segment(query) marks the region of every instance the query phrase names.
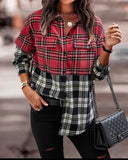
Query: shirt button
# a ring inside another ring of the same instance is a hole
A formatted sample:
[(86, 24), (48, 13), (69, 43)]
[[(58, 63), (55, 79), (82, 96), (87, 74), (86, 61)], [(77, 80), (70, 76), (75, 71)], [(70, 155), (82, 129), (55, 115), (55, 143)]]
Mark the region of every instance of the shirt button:
[(67, 73), (65, 72), (67, 71), (63, 71), (63, 74)]
[(63, 98), (66, 98), (66, 92), (62, 92)]
[(64, 52), (64, 55), (67, 55), (67, 52)]
[(66, 76), (61, 76), (60, 78), (60, 82), (66, 82)]

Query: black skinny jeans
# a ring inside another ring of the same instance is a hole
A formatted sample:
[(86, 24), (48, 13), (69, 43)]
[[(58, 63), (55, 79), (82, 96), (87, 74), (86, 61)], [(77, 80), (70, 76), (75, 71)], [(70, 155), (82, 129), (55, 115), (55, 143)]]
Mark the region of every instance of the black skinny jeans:
[[(31, 126), (33, 134), (39, 150), (42, 159), (43, 158), (64, 158), (63, 147), (63, 136), (59, 136), (57, 133), (60, 126), (61, 117), (61, 113), (62, 109), (60, 106), (54, 106), (51, 105), (47, 106), (43, 106), (43, 110), (38, 112), (36, 111), (31, 107)], [(106, 155), (106, 158), (110, 158), (108, 150), (99, 150), (95, 149), (94, 145), (94, 127), (95, 123), (94, 120), (84, 133), (78, 135), (72, 136), (68, 136), (68, 137), (72, 142), (75, 146), (80, 154), (82, 158), (95, 158), (102, 155)], [(45, 97), (43, 96), (42, 97), (45, 101)]]

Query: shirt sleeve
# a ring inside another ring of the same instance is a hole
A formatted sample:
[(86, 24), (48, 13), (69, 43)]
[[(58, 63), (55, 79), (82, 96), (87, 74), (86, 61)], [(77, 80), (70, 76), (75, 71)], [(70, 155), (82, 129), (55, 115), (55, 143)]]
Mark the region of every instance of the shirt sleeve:
[(15, 42), (18, 47), (23, 51), (27, 53), (31, 52), (31, 51), (35, 50), (34, 41), (34, 37), (33, 33), (34, 31), (34, 27), (33, 23), (34, 25), (34, 20), (32, 15), (29, 15), (25, 22), (25, 24), (19, 35), (16, 39)]
[(94, 63), (92, 70), (92, 75), (94, 80), (102, 80), (106, 78), (108, 74), (110, 69), (110, 65), (109, 64), (105, 66), (103, 66), (100, 64), (99, 57)]
[(18, 70), (18, 75), (22, 74), (23, 73), (28, 73), (30, 77), (30, 66), (31, 60), (33, 56), (33, 53), (29, 53), (29, 54), (23, 51), (18, 47), (16, 45), (16, 49), (14, 55), (14, 59), (12, 61), (13, 65), (16, 66), (17, 72)]
[(97, 59), (101, 54), (103, 50), (103, 48), (102, 48), (104, 44), (105, 40), (105, 33), (103, 25), (101, 19), (99, 17), (95, 17), (94, 27), (95, 25), (94, 29), (95, 37), (96, 46), (95, 55), (95, 60), (97, 60)]
[(94, 33), (96, 33), (95, 36), (96, 47), (95, 56), (94, 65), (93, 63), (92, 71), (93, 79), (96, 80), (103, 80), (105, 77), (106, 79), (106, 77), (109, 72), (110, 65), (109, 64), (105, 66), (102, 66), (100, 63), (99, 58), (103, 50), (103, 46), (105, 41), (105, 34), (102, 22), (100, 18), (99, 17), (95, 17), (94, 29)]

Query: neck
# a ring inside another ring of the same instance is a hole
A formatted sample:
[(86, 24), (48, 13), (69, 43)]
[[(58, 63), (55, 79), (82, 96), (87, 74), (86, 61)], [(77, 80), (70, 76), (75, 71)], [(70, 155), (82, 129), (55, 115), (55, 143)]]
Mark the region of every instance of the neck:
[(65, 14), (69, 14), (74, 12), (74, 9), (73, 4), (62, 4), (60, 1), (59, 3), (59, 10), (60, 12)]

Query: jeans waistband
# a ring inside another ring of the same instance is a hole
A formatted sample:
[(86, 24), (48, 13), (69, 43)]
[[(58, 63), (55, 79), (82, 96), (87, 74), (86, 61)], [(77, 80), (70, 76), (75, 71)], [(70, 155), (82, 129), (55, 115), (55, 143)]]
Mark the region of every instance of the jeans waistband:
[(44, 100), (49, 104), (47, 105), (56, 106), (61, 106), (61, 104), (62, 104), (60, 99), (58, 99), (46, 96), (42, 95), (41, 96), (43, 99)]

